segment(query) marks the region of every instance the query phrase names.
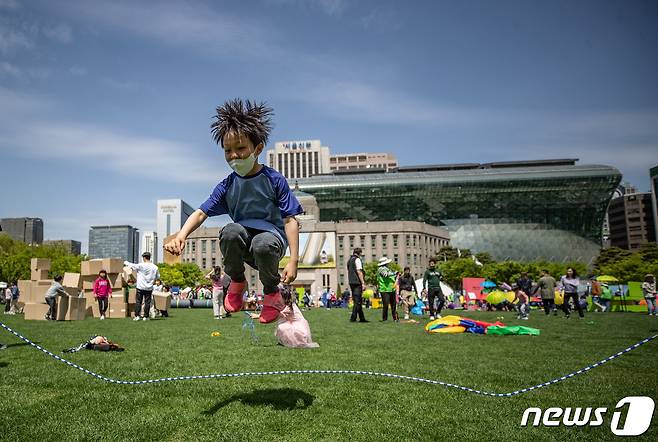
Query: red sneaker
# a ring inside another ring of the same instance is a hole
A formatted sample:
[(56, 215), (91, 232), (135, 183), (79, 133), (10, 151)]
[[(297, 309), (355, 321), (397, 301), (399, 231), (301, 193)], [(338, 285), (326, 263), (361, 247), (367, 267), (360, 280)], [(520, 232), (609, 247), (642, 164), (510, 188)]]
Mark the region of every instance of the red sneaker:
[(228, 292), (224, 299), (224, 306), (227, 312), (231, 313), (240, 311), (242, 309), (243, 301), (243, 294), (247, 287), (247, 280), (240, 282), (231, 281), (231, 282), (228, 288)]
[(265, 294), (263, 304), (263, 308), (260, 315), (259, 321), (264, 324), (272, 322), (276, 320), (279, 316), (286, 306), (280, 293), (278, 289), (275, 293)]

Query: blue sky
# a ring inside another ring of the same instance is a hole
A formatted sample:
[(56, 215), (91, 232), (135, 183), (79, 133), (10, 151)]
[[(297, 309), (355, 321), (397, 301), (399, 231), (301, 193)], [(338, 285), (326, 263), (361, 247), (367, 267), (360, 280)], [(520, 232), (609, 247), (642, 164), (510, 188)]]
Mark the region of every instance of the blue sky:
[(81, 239), (85, 250), (90, 224), (131, 224), (143, 230), (155, 229), (156, 199), (181, 198), (197, 207), (228, 170), (219, 149), (211, 142), (209, 127), (215, 107), (231, 97), (248, 97), (267, 101), (276, 109), (275, 128), (270, 141), (319, 138), (336, 153), (366, 151), (395, 153), (402, 165), (569, 157), (619, 167), (628, 181), (647, 191), (649, 166), (658, 164), (658, 3), (654, 1), (478, 1), (256, 0), (240, 2), (58, 1), (0, 0), (0, 156), (1, 160), (0, 217), (31, 216), (44, 218), (46, 239)]

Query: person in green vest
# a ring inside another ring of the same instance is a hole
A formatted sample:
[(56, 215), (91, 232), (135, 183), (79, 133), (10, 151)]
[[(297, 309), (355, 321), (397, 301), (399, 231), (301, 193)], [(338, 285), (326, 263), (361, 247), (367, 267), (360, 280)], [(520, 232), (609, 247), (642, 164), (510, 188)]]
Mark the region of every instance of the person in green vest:
[(611, 305), (613, 297), (612, 293), (607, 283), (603, 283), (601, 284), (601, 288), (600, 301), (604, 308), (603, 312), (609, 312), (611, 308)]
[(387, 266), (393, 261), (389, 258), (385, 256), (379, 260), (377, 274), (377, 278), (378, 288), (382, 298), (383, 310), (382, 317), (382, 321), (387, 321), (388, 317), (388, 309), (390, 303), (393, 321), (399, 321), (396, 310), (396, 282), (398, 273)]
[[(440, 314), (445, 303), (445, 299), (440, 283), (443, 278), (442, 274), (436, 267), (436, 262), (434, 259), (430, 259), (428, 268), (425, 272), (423, 278), (423, 289), (427, 290), (429, 313), (430, 311), (430, 320), (434, 320), (436, 318), (441, 318)], [(438, 298), (438, 306), (435, 315), (434, 306), (435, 298)]]

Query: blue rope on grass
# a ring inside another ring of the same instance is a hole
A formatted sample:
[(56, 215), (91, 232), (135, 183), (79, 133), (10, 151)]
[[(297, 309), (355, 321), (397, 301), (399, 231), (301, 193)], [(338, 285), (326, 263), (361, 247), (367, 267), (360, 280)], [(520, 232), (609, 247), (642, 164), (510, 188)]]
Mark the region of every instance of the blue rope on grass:
[(206, 379), (235, 378), (244, 377), (312, 374), (356, 375), (388, 378), (420, 382), (452, 388), (480, 395), (494, 397), (511, 397), (532, 391), (558, 383), (588, 372), (593, 369), (613, 360), (657, 338), (658, 334), (647, 338), (631, 346), (593, 364), (555, 379), (533, 386), (507, 393), (498, 393), (484, 391), (451, 383), (417, 377), (368, 371), (346, 370), (291, 370), (256, 372), (248, 372), (204, 375), (171, 377), (136, 381), (116, 380), (93, 372), (63, 358), (36, 344), (0, 321), (0, 326), (31, 346), (54, 358), (95, 378), (112, 384), (131, 385), (142, 385), (176, 381)]

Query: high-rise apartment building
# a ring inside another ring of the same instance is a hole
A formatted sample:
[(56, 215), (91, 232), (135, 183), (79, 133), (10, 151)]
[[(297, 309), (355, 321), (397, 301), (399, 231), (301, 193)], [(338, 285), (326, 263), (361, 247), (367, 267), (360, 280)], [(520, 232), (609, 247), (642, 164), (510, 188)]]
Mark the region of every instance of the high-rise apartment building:
[(630, 193), (614, 199), (610, 202), (608, 211), (610, 234), (610, 246), (631, 250), (638, 250), (643, 244), (656, 241), (656, 234), (651, 193)]
[(90, 258), (103, 258), (118, 257), (131, 262), (138, 262), (139, 258), (139, 230), (129, 225), (118, 225), (116, 226), (92, 226), (89, 233), (89, 254)]
[(289, 180), (308, 177), (316, 175), (330, 172), (330, 157), (329, 148), (322, 145), (321, 140), (304, 140), (300, 141), (285, 141), (275, 143), (275, 148), (267, 151), (266, 156), (267, 165), (278, 171)]
[(43, 220), (40, 218), (6, 218), (0, 219), (0, 231), (7, 234), (14, 239), (29, 244), (37, 245), (43, 243)]
[(156, 263), (161, 262), (163, 254), (162, 251), (164, 246), (161, 242), (167, 237), (179, 231), (189, 217), (195, 211), (192, 207), (184, 201), (180, 199), (157, 200), (156, 238), (154, 247), (158, 250), (158, 259), (152, 261)]

